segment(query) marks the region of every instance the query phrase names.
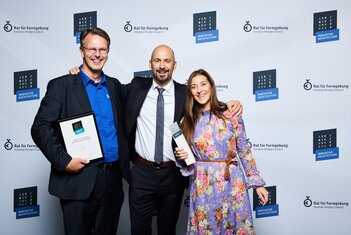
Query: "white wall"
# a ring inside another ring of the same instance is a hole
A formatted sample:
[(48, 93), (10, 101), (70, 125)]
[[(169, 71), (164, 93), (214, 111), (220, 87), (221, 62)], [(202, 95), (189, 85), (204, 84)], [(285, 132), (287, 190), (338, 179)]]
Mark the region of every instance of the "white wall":
[[(351, 88), (324, 90), (316, 89), (306, 90), (302, 87), (308, 78), (313, 85), (330, 84), (350, 85), (351, 25), (351, 2), (342, 0), (250, 1), (223, 0), (219, 1), (162, 1), (158, 0), (142, 1), (81, 1), (24, 1), (14, 0), (10, 2), (1, 0), (0, 21), (4, 26), (0, 31), (1, 64), (0, 109), (0, 158), (1, 166), (0, 181), (1, 193), (0, 200), (1, 234), (35, 234), (39, 235), (54, 234), (63, 234), (62, 215), (57, 199), (48, 194), (47, 188), (50, 165), (42, 155), (33, 145), (30, 135), (30, 128), (41, 99), (44, 95), (48, 81), (66, 73), (71, 66), (81, 64), (81, 59), (73, 33), (73, 14), (97, 10), (97, 25), (107, 30), (112, 40), (109, 61), (104, 70), (106, 74), (116, 77), (123, 83), (128, 83), (136, 71), (148, 70), (148, 62), (152, 49), (159, 44), (168, 44), (174, 49), (178, 63), (174, 76), (175, 80), (184, 83), (191, 72), (199, 68), (204, 68), (214, 77), (216, 84), (225, 87), (218, 90), (219, 97), (223, 100), (239, 99), (243, 104), (247, 131), (251, 144), (288, 144), (287, 148), (253, 148), (258, 167), (268, 186), (276, 186), (279, 215), (253, 220), (258, 234), (280, 235), (311, 234), (351, 234), (348, 223), (351, 211), (349, 203), (351, 196), (349, 171), (351, 150), (347, 135), (351, 132), (351, 112), (348, 104), (351, 99)], [(337, 10), (337, 27), (340, 31), (340, 40), (316, 44), (313, 34), (313, 13)], [(38, 204), (40, 208), (40, 216), (16, 220), (16, 214), (13, 210), (14, 189), (38, 186)], [(256, 102), (253, 93), (253, 72), (276, 69), (280, 99)], [(337, 128), (337, 145), (340, 159), (316, 161), (313, 152), (313, 131)], [(216, 11), (219, 41), (197, 44), (193, 35), (193, 13)], [(14, 93), (14, 72), (37, 69), (40, 99), (17, 102)], [(243, 28), (248, 20), (252, 26), (283, 26), (289, 28), (280, 32), (245, 32)], [(120, 221), (119, 234), (129, 234), (130, 227), (126, 184), (126, 197)], [(158, 33), (147, 30), (123, 31), (127, 20), (134, 26), (158, 26), (169, 28)], [(307, 196), (315, 203), (332, 202), (343, 202), (348, 204), (341, 207), (305, 207), (303, 203)], [(30, 30), (5, 31), (6, 20), (13, 26), (40, 26), (49, 28), (41, 32)], [(178, 234), (184, 234), (187, 208), (183, 207), (178, 228)], [(7, 151), (6, 144), (9, 138), (11, 143), (21, 145)]]

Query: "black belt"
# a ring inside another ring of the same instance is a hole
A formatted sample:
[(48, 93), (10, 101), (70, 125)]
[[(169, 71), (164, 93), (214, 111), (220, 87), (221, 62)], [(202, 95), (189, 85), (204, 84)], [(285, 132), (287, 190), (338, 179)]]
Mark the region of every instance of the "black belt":
[(137, 159), (135, 160), (145, 166), (156, 169), (161, 169), (175, 167), (175, 162), (171, 161), (166, 162), (162, 162), (159, 164), (158, 164), (154, 162), (149, 161), (142, 157), (138, 155), (137, 155), (135, 159)]
[(118, 168), (119, 166), (118, 161), (113, 161), (115, 162), (107, 162), (99, 163), (98, 162), (97, 167), (103, 170), (113, 170)]

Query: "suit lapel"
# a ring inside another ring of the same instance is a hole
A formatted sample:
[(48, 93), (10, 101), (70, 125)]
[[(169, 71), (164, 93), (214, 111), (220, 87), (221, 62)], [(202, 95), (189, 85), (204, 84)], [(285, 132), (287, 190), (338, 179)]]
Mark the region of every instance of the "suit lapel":
[[(88, 112), (92, 110), (91, 106), (90, 105), (89, 98), (85, 88), (81, 77), (80, 74), (78, 74), (74, 76), (73, 91), (73, 93), (76, 97), (78, 101), (78, 102), (84, 111), (84, 112)], [(69, 77), (68, 79), (70, 79)]]
[(183, 91), (178, 83), (174, 82), (175, 88), (175, 107), (174, 118), (174, 122), (179, 122), (181, 119), (183, 115), (184, 110), (185, 96), (184, 91)]
[(133, 110), (136, 112), (137, 116), (139, 115), (142, 105), (144, 102), (151, 86), (152, 86), (152, 79), (144, 78), (146, 80), (143, 80), (143, 84), (138, 84), (140, 85), (140, 89), (135, 93), (137, 94), (129, 94), (129, 96), (131, 96), (135, 95), (135, 99), (134, 106)]
[(110, 78), (106, 76), (106, 81), (107, 87), (109, 94), (112, 108), (115, 122), (116, 128), (117, 126), (118, 119), (117, 112), (117, 108), (119, 107), (116, 102), (117, 101), (116, 97), (117, 91), (116, 91)]

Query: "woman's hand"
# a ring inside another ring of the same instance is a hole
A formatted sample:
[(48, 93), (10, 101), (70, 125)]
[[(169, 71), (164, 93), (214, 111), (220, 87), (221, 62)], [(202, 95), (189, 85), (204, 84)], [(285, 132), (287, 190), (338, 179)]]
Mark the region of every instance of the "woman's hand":
[(177, 147), (176, 146), (174, 153), (174, 154), (176, 158), (176, 160), (184, 160), (188, 158), (188, 154), (183, 148)]
[(263, 206), (268, 202), (269, 192), (262, 186), (258, 187), (257, 186), (256, 191), (257, 192), (261, 205)]

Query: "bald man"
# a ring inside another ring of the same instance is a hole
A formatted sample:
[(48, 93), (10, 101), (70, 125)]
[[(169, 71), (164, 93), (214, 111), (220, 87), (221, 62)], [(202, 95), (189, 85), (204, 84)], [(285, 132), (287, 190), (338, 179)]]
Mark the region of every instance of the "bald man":
[[(165, 45), (160, 45), (153, 50), (149, 65), (153, 75), (153, 79), (136, 77), (127, 86), (128, 93), (126, 103), (126, 126), (131, 152), (131, 156), (134, 163), (131, 170), (132, 174), (132, 180), (130, 186), (129, 198), (131, 218), (132, 235), (143, 235), (152, 234), (151, 225), (152, 221), (152, 217), (157, 211), (157, 228), (158, 234), (163, 234), (168, 235), (175, 234), (177, 221), (184, 189), (184, 180), (175, 164), (175, 159), (172, 146), (172, 137), (168, 127), (174, 122), (179, 122), (183, 115), (186, 90), (186, 86), (175, 82), (172, 78), (172, 74), (175, 69), (177, 64), (173, 50), (169, 47)], [(157, 101), (159, 94), (159, 89), (163, 89), (162, 94), (164, 102), (164, 118), (163, 151), (161, 163), (156, 163), (155, 158), (155, 146)]]
[[(134, 163), (131, 170), (131, 180), (129, 196), (132, 235), (151, 235), (152, 216), (157, 212), (157, 230), (159, 235), (171, 235), (176, 233), (176, 226), (178, 218), (186, 180), (180, 173), (179, 168), (175, 166), (174, 146), (175, 147), (169, 127), (174, 122), (180, 122), (183, 115), (186, 93), (186, 85), (175, 82), (172, 78), (173, 71), (176, 69), (177, 64), (173, 50), (168, 45), (159, 45), (153, 51), (149, 63), (153, 75), (153, 79), (136, 77), (126, 87), (126, 128), (131, 155), (131, 157)], [(157, 155), (157, 150), (160, 145), (156, 140), (156, 129), (159, 122), (157, 109), (160, 96), (162, 96), (164, 123), (163, 141), (161, 148), (163, 151)], [(229, 106), (234, 113), (240, 114), (243, 111), (240, 102), (231, 102)]]

